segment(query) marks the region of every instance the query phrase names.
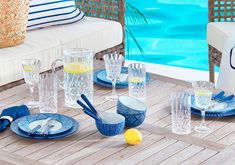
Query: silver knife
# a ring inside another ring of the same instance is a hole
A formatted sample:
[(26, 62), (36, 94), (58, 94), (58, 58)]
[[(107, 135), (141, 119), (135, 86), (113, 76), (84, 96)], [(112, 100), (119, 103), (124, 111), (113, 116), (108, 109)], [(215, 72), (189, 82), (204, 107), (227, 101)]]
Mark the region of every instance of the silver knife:
[(43, 136), (47, 136), (51, 128), (55, 126), (52, 124), (53, 119), (52, 121), (52, 117), (47, 123), (45, 126), (45, 130), (44, 128), (42, 135), (43, 133)]
[(44, 131), (43, 134), (43, 136), (48, 136), (50, 129), (54, 127), (53, 123), (52, 125), (51, 123), (50, 121), (50, 123)]

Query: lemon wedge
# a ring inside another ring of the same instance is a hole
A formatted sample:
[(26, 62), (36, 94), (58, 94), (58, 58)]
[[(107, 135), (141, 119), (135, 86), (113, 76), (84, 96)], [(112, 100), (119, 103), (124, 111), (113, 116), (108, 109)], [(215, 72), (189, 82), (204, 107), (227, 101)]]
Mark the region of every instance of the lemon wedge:
[(212, 93), (208, 90), (204, 89), (199, 89), (201, 90), (196, 90), (195, 93), (196, 96), (208, 96)]
[(68, 73), (75, 74), (84, 74), (92, 71), (92, 67), (82, 63), (71, 63), (67, 64), (64, 68), (64, 71)]
[(127, 143), (131, 145), (137, 145), (141, 143), (142, 141), (142, 134), (137, 129), (131, 128), (133, 129), (129, 129), (125, 132), (124, 137)]
[(143, 79), (139, 77), (133, 77), (129, 79), (129, 82), (134, 83), (139, 83), (143, 82)]
[(25, 65), (23, 68), (25, 72), (32, 72), (34, 69), (34, 67), (30, 65)]

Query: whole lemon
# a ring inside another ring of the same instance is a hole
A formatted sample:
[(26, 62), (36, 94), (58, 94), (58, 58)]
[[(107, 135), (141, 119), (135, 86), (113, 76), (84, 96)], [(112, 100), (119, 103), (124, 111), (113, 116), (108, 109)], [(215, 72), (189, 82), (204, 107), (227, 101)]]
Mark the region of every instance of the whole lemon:
[(125, 132), (124, 137), (127, 143), (131, 145), (136, 145), (141, 143), (142, 141), (142, 135), (139, 130), (135, 129), (131, 128), (133, 129), (129, 129)]

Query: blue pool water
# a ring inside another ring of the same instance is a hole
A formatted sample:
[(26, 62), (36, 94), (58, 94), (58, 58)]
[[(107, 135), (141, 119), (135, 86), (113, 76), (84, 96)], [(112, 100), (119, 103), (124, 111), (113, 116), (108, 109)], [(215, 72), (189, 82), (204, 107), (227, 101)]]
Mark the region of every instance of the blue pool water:
[[(154, 63), (158, 64), (203, 70), (208, 70), (208, 50), (206, 39), (206, 27), (208, 20), (208, 15), (207, 0), (133, 0), (127, 0), (127, 2), (138, 8), (144, 14), (147, 19), (149, 24), (140, 24), (127, 21), (128, 27), (130, 28), (144, 50), (144, 55), (141, 55), (134, 43), (128, 40), (130, 54), (125, 57), (128, 59)], [(129, 20), (131, 14), (127, 12), (126, 15), (126, 19)]]

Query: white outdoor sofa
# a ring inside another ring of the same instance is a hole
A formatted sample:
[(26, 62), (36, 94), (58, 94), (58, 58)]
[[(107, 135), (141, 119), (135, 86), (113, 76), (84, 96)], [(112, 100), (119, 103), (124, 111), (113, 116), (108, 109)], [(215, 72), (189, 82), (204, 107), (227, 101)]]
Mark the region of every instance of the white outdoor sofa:
[[(27, 59), (36, 58), (42, 60), (41, 72), (43, 72), (51, 69), (51, 64), (54, 60), (62, 57), (62, 50), (68, 48), (85, 48), (93, 50), (96, 54), (96, 58), (102, 58), (103, 54), (110, 52), (117, 51), (123, 53), (124, 48), (123, 43), (123, 11), (118, 13), (119, 12), (115, 11), (115, 15), (109, 12), (101, 15), (96, 13), (92, 10), (88, 10), (89, 8), (83, 9), (86, 5), (78, 3), (78, 6), (81, 5), (81, 9), (88, 15), (85, 19), (79, 22), (67, 25), (57, 26), (37, 30), (29, 31), (27, 34), (26, 39), (24, 43), (18, 46), (0, 49), (0, 91), (7, 89), (13, 86), (18, 85), (24, 82), (22, 79), (23, 77), (22, 73), (21, 62), (23, 59)], [(114, 0), (109, 1), (102, 1), (102, 5), (104, 2), (111, 6), (119, 5), (114, 9), (122, 9), (124, 8), (119, 6), (124, 4), (118, 2), (114, 4)], [(90, 6), (93, 3), (89, 3)], [(99, 5), (97, 2), (95, 5)], [(96, 18), (101, 16), (102, 18)], [(102, 19), (103, 17), (107, 19)], [(109, 17), (106, 15), (109, 14)]]

